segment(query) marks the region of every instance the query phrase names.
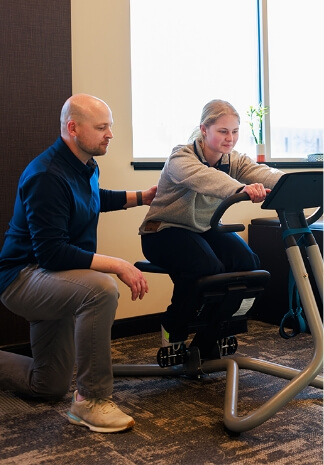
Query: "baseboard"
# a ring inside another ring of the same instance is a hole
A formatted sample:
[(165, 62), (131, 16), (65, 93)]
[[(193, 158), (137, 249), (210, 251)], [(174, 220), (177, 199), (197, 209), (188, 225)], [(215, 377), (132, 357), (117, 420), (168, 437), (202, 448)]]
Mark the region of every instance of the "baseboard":
[[(115, 320), (112, 329), (112, 339), (116, 339), (155, 332), (160, 331), (160, 326), (161, 312), (156, 314), (139, 316)], [(29, 343), (24, 343), (20, 344), (13, 344), (5, 346), (1, 346), (0, 350), (11, 352), (27, 356), (31, 356), (31, 349)]]
[(114, 324), (112, 328), (112, 339), (116, 339), (126, 337), (160, 331), (161, 323), (161, 317), (162, 313), (157, 313), (155, 314), (145, 315), (115, 320)]

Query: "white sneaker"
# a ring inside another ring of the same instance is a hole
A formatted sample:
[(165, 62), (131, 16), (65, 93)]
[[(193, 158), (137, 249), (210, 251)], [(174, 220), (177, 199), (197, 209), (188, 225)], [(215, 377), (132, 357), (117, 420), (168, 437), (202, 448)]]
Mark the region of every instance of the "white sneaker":
[(85, 399), (81, 401), (77, 401), (77, 391), (75, 391), (72, 398), (72, 403), (70, 411), (67, 412), (69, 422), (76, 425), (85, 426), (91, 430), (96, 432), (107, 433), (122, 431), (133, 427), (135, 423), (134, 419), (130, 416), (122, 412), (110, 398), (98, 399)]

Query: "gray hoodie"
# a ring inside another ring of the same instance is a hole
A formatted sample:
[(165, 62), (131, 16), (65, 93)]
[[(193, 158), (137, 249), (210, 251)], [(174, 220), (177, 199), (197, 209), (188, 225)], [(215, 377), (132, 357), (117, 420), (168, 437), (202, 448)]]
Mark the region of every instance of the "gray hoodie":
[[(222, 200), (240, 191), (246, 184), (261, 183), (267, 188), (273, 188), (284, 172), (257, 163), (245, 154), (241, 154), (233, 150), (230, 155), (226, 154), (222, 156), (222, 164), (229, 164), (229, 174), (209, 166), (204, 157), (200, 145), (196, 142), (196, 155), (193, 144), (183, 145), (175, 147), (166, 162), (159, 178), (157, 193), (139, 230), (141, 235), (158, 231), (167, 227), (179, 227), (200, 233), (210, 229), (210, 220), (215, 210)], [(154, 227), (150, 227), (153, 223)]]

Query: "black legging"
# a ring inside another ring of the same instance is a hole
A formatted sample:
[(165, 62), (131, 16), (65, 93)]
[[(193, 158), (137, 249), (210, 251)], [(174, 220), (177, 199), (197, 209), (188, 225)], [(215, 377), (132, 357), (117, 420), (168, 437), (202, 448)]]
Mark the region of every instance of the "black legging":
[(186, 339), (188, 331), (187, 326), (197, 309), (193, 293), (194, 283), (199, 277), (227, 272), (251, 271), (259, 268), (259, 260), (243, 239), (237, 233), (218, 233), (211, 229), (203, 233), (196, 233), (186, 229), (171, 227), (156, 233), (147, 234), (142, 236), (142, 249), (146, 258), (151, 262), (167, 269), (174, 284), (173, 294), (171, 304), (162, 317), (162, 324), (170, 334), (170, 341), (175, 342)]

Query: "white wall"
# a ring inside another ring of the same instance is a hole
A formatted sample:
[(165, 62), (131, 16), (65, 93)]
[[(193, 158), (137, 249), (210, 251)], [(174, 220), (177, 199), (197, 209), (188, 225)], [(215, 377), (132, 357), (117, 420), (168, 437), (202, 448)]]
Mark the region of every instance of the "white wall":
[[(131, 190), (144, 189), (158, 182), (160, 171), (135, 171), (130, 164), (132, 159), (131, 87), (129, 11), (129, 0), (71, 0), (72, 8), (72, 49), (73, 93), (83, 92), (95, 95), (108, 103), (113, 112), (114, 124), (113, 128), (114, 138), (109, 148), (107, 157), (97, 158), (101, 172), (101, 186), (112, 189)], [(121, 257), (133, 263), (142, 257), (138, 228), (148, 208), (144, 206), (125, 211), (103, 214), (100, 219), (98, 241), (98, 253)], [(116, 318), (122, 318), (164, 311), (170, 300), (173, 285), (167, 276), (148, 274), (147, 278), (150, 286), (150, 293), (141, 301), (131, 302), (129, 289), (118, 280), (121, 295)], [(245, 203), (233, 207), (224, 219), (230, 222), (241, 222), (247, 225), (251, 217), (274, 216), (271, 212), (261, 210), (259, 205)], [(247, 230), (241, 235), (247, 240)], [(143, 121), (143, 131), (145, 131), (145, 121)]]
[[(83, 92), (92, 94), (106, 101), (112, 109), (114, 121), (113, 132), (115, 137), (109, 147), (109, 154), (103, 158), (97, 158), (101, 173), (100, 180), (103, 187), (114, 189), (129, 190), (143, 189), (157, 183), (160, 171), (135, 171), (130, 164), (132, 157), (131, 98), (130, 77), (130, 61), (129, 0), (72, 0), (72, 47), (73, 93)], [(133, 263), (137, 260), (143, 258), (138, 232), (138, 228), (148, 208), (144, 206), (124, 211), (103, 214), (100, 219), (98, 241), (98, 252), (109, 255), (121, 257)], [(171, 281), (167, 276), (156, 276), (147, 274), (151, 291), (141, 301), (131, 302), (129, 288), (118, 280), (121, 297), (116, 318), (122, 318), (164, 311), (169, 302), (172, 290)], [(145, 130), (145, 121), (142, 128)]]

